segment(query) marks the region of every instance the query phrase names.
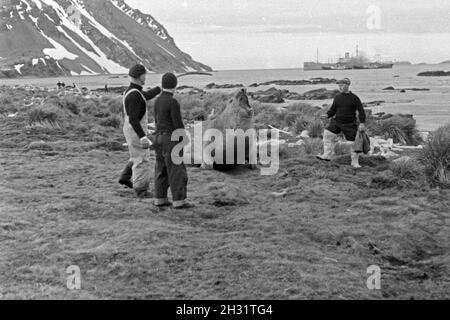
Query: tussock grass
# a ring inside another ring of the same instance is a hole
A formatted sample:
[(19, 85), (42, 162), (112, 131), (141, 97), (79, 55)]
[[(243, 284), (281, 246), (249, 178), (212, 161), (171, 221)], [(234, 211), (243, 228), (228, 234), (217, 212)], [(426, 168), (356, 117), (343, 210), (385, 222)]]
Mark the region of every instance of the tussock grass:
[(75, 96), (65, 96), (62, 98), (57, 102), (59, 106), (60, 107), (66, 110), (67, 110), (73, 114), (78, 115), (80, 112), (80, 105), (85, 101), (81, 101), (85, 99), (83, 99)]
[(316, 117), (321, 116), (319, 115), (323, 113), (323, 109), (319, 107), (311, 106), (310, 104), (302, 102), (296, 102), (291, 104), (288, 108), (289, 112), (294, 112), (295, 114), (312, 117)]
[(448, 188), (450, 187), (450, 124), (448, 124), (435, 131), (437, 132), (432, 133), (420, 155), (420, 159), (425, 167), (425, 172), (432, 184), (436, 184)]
[(305, 118), (301, 116), (297, 118), (294, 124), (294, 130), (297, 135), (301, 134), (304, 130), (308, 130), (307, 129), (308, 122), (305, 119)]
[(99, 123), (101, 126), (117, 128), (120, 128), (121, 124), (121, 118), (117, 115), (112, 115), (108, 117), (99, 121)]
[(226, 106), (228, 101), (232, 98), (232, 95), (225, 94), (221, 93), (210, 93), (206, 94), (197, 94), (193, 95), (185, 94), (177, 94), (175, 98), (180, 102), (181, 108), (183, 116), (186, 120), (191, 121), (197, 120), (206, 119), (209, 114), (214, 110), (214, 114), (219, 113), (224, 110)]
[(381, 136), (385, 138), (385, 139), (392, 138), (395, 143), (400, 143), (406, 145), (416, 145), (421, 144), (422, 140), (416, 126), (416, 121), (411, 117), (399, 115), (394, 115), (394, 116), (385, 120), (373, 120), (369, 122), (368, 129), (369, 135), (374, 136)]
[(318, 138), (311, 138), (305, 140), (303, 146), (302, 144), (302, 148), (304, 148), (305, 153), (311, 155), (311, 154), (314, 155), (319, 154), (323, 152), (323, 143), (322, 139)]
[(93, 100), (88, 100), (90, 101), (86, 101), (86, 103), (82, 106), (82, 110), (83, 115), (88, 116), (90, 116), (96, 114), (98, 110), (97, 106)]
[(28, 114), (28, 124), (32, 126), (32, 125), (37, 124), (47, 123), (51, 125), (56, 125), (58, 120), (60, 120), (63, 116), (60, 110), (54, 104), (49, 106), (39, 106), (30, 110)]
[(411, 159), (400, 159), (391, 164), (391, 170), (394, 176), (400, 179), (407, 180), (416, 180), (423, 175), (423, 169), (419, 163), (415, 160)]
[[(26, 90), (22, 88), (14, 88), (0, 87), (0, 111), (6, 114), (18, 112), (17, 117), (11, 118), (5, 117), (5, 123), (3, 135), (2, 147), (22, 147), (26, 150), (59, 151), (70, 152), (74, 150), (80, 152), (87, 151), (97, 148), (108, 150), (122, 150), (123, 135), (120, 129), (122, 112), (121, 97), (116, 95), (96, 96), (87, 97), (69, 93), (61, 96), (61, 92)], [(56, 140), (69, 140), (70, 148), (62, 143), (54, 144)], [(24, 127), (28, 134), (12, 133), (16, 129), (20, 133)], [(25, 123), (22, 127), (21, 122)], [(109, 143), (110, 139), (113, 143)]]
[(324, 127), (322, 120), (315, 118), (316, 119), (312, 119), (307, 125), (305, 129), (309, 131), (309, 136), (312, 138), (319, 138), (323, 137)]
[(389, 164), (385, 171), (380, 172), (372, 177), (371, 178), (370, 183), (371, 187), (383, 189), (387, 189), (391, 188), (403, 190), (404, 189), (423, 189), (427, 187), (423, 166), (416, 160), (411, 158), (401, 158)]

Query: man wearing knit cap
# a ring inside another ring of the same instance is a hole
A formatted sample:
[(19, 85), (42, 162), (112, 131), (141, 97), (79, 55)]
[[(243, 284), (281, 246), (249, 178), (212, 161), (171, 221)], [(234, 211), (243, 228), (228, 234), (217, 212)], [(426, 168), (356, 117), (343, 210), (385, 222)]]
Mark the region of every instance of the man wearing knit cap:
[(170, 186), (173, 200), (173, 207), (176, 209), (186, 209), (194, 206), (186, 201), (187, 195), (187, 183), (188, 179), (185, 164), (177, 164), (173, 163), (171, 155), (172, 149), (180, 142), (171, 140), (172, 133), (178, 129), (184, 129), (179, 102), (173, 97), (177, 83), (177, 77), (171, 73), (165, 73), (162, 78), (162, 87), (163, 91), (160, 96), (155, 100), (154, 113), (156, 125), (156, 135), (154, 148), (156, 153), (155, 176), (155, 206), (166, 206), (170, 205), (167, 195)]
[(153, 196), (148, 192), (151, 177), (149, 165), (149, 148), (151, 143), (147, 136), (148, 132), (148, 121), (146, 101), (151, 99), (158, 95), (162, 90), (158, 87), (147, 91), (143, 91), (143, 86), (146, 80), (146, 70), (143, 65), (138, 64), (129, 69), (130, 85), (124, 94), (123, 98), (124, 120), (123, 131), (129, 149), (130, 159), (119, 180), (119, 183), (126, 186), (134, 189), (138, 198), (149, 198)]
[[(332, 105), (326, 116), (331, 120), (329, 125), (324, 131), (323, 141), (324, 147), (324, 153), (316, 156), (320, 160), (331, 161), (335, 154), (335, 148), (337, 141), (337, 134), (343, 133), (347, 141), (355, 141), (358, 130), (365, 131), (365, 126), (366, 114), (360, 99), (353, 93), (349, 89), (351, 82), (349, 78), (344, 78), (344, 79), (337, 81), (340, 93), (335, 97)], [(359, 154), (355, 152), (354, 148), (352, 146), (351, 155), (351, 166), (356, 169), (361, 167), (359, 164)], [(359, 124), (358, 126), (356, 114), (359, 119)]]

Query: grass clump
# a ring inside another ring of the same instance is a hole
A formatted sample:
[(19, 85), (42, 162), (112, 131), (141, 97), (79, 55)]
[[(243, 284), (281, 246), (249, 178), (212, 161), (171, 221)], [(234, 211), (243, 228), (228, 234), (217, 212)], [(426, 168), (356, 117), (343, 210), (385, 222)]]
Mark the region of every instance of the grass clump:
[(399, 179), (415, 181), (416, 180), (423, 176), (423, 169), (420, 164), (416, 160), (407, 158), (401, 158), (391, 163), (391, 169), (393, 176)]
[(303, 145), (302, 143), (302, 148), (304, 148), (305, 153), (308, 154), (314, 154), (312, 155), (321, 154), (323, 151), (323, 143), (322, 139), (318, 138), (308, 138), (310, 139), (305, 139)]
[(307, 124), (306, 129), (309, 133), (309, 136), (312, 138), (319, 138), (323, 137), (324, 127), (324, 123), (318, 118), (314, 118)]
[(425, 172), (431, 183), (442, 186), (446, 188), (450, 188), (450, 124), (447, 124), (431, 134), (422, 151), (420, 157), (421, 162), (425, 165)]
[(62, 117), (62, 112), (57, 106), (53, 105), (49, 105), (45, 106), (39, 106), (31, 109), (28, 113), (28, 124), (31, 125), (39, 124), (43, 124), (47, 123), (51, 125), (57, 125), (59, 121)]
[(404, 189), (409, 189), (414, 188), (419, 189), (427, 186), (424, 174), (424, 169), (420, 162), (415, 159), (407, 157), (402, 157), (389, 164), (386, 169), (388, 169), (372, 177), (370, 186), (383, 189), (387, 188)]
[(188, 121), (206, 120), (209, 114), (214, 110), (214, 114), (218, 114), (224, 110), (229, 100), (232, 99), (232, 95), (225, 94), (221, 93), (211, 93), (207, 94), (198, 94), (193, 95), (185, 94), (177, 94), (176, 99), (180, 102), (183, 117)]
[(106, 118), (99, 121), (100, 126), (109, 127), (117, 128), (117, 129), (121, 127), (121, 118), (117, 115), (110, 115), (110, 116)]
[(392, 138), (395, 143), (400, 143), (406, 145), (417, 145), (423, 142), (417, 129), (415, 119), (409, 116), (399, 115), (394, 115), (394, 116), (385, 120), (377, 120), (369, 122), (368, 130), (370, 136), (381, 136), (386, 139)]
[(79, 101), (83, 98), (79, 98), (75, 96), (65, 96), (61, 98), (61, 99), (58, 103), (60, 107), (67, 110), (72, 113), (72, 114), (77, 115), (81, 112), (79, 107), (82, 103), (82, 101)]

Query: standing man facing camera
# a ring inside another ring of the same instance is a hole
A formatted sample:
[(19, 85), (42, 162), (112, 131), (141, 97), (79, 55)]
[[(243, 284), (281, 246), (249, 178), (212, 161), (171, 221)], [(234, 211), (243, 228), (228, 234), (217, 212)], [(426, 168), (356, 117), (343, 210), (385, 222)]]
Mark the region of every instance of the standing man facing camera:
[[(344, 135), (346, 140), (354, 142), (358, 131), (365, 131), (366, 114), (360, 99), (349, 90), (351, 82), (347, 77), (337, 82), (340, 93), (335, 97), (332, 105), (326, 116), (331, 119), (329, 126), (325, 129), (323, 138), (324, 150), (324, 154), (316, 156), (319, 160), (331, 161), (335, 153), (335, 148), (337, 141), (337, 134), (342, 132)], [(352, 147), (351, 154), (351, 166), (354, 168), (360, 168), (359, 161), (359, 155)], [(358, 115), (360, 124), (358, 126), (356, 112), (358, 112)]]
[(195, 207), (186, 201), (187, 195), (187, 184), (188, 180), (186, 168), (184, 163), (178, 164), (174, 164), (171, 154), (173, 148), (180, 142), (171, 140), (173, 132), (178, 129), (184, 129), (184, 126), (181, 114), (180, 105), (173, 96), (178, 83), (177, 77), (171, 73), (165, 73), (162, 78), (162, 87), (163, 91), (160, 96), (156, 99), (154, 109), (154, 116), (156, 124), (156, 135), (154, 147), (156, 153), (155, 176), (155, 205), (160, 207), (170, 205), (167, 195), (169, 186), (172, 194), (174, 209), (185, 209)]
[(130, 84), (124, 94), (123, 99), (124, 118), (123, 131), (129, 149), (130, 159), (119, 180), (119, 183), (126, 186), (134, 189), (138, 198), (152, 198), (152, 194), (148, 192), (151, 177), (149, 163), (149, 148), (151, 143), (147, 136), (148, 132), (148, 118), (146, 101), (152, 99), (160, 93), (161, 89), (157, 87), (151, 90), (144, 92), (143, 87), (146, 81), (146, 70), (143, 65), (138, 64), (129, 69)]

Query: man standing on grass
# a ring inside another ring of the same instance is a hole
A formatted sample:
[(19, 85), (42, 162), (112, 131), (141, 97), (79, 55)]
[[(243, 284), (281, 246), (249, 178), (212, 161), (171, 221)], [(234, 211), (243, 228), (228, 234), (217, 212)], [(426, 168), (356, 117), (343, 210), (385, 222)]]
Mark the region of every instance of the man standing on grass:
[(162, 90), (158, 87), (145, 92), (142, 90), (146, 80), (146, 68), (142, 65), (138, 64), (129, 69), (130, 85), (124, 94), (123, 100), (124, 118), (123, 132), (129, 149), (130, 156), (130, 160), (120, 176), (119, 183), (134, 189), (138, 198), (152, 198), (152, 194), (148, 192), (150, 182), (149, 153), (149, 148), (151, 143), (147, 136), (148, 132), (148, 120), (146, 100), (150, 100), (159, 94)]
[[(335, 98), (331, 107), (326, 116), (331, 119), (329, 126), (325, 129), (323, 138), (324, 150), (324, 154), (316, 156), (318, 159), (330, 162), (335, 154), (335, 148), (337, 141), (337, 135), (341, 132), (343, 133), (347, 141), (355, 141), (358, 130), (365, 131), (365, 125), (366, 115), (360, 99), (349, 90), (351, 82), (347, 77), (337, 82), (340, 92)], [(351, 166), (354, 168), (360, 168), (359, 161), (359, 154), (354, 151), (352, 146), (351, 155)], [(356, 112), (357, 110), (360, 124), (357, 124)]]
[(184, 129), (179, 103), (173, 96), (178, 83), (177, 77), (171, 73), (165, 73), (162, 78), (162, 85), (163, 91), (160, 96), (156, 99), (154, 109), (154, 116), (156, 124), (156, 136), (154, 146), (156, 154), (155, 175), (155, 205), (161, 207), (170, 205), (167, 195), (169, 186), (171, 191), (173, 200), (173, 207), (176, 209), (185, 209), (195, 207), (186, 201), (187, 195), (187, 184), (188, 180), (186, 168), (184, 163), (178, 164), (174, 164), (171, 154), (173, 148), (180, 142), (171, 140), (173, 132), (178, 129)]

